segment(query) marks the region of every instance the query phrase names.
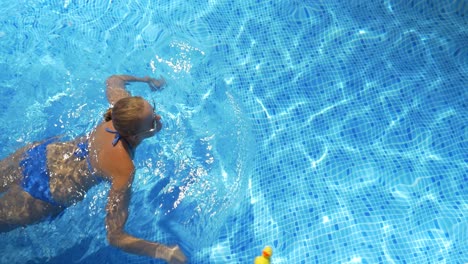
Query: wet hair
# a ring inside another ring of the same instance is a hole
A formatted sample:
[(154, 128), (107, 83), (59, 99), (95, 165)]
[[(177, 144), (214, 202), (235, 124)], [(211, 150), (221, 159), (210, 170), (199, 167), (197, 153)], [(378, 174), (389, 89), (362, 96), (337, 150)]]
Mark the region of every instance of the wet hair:
[(144, 99), (139, 96), (135, 96), (131, 97), (127, 97), (123, 98), (116, 102), (114, 106), (108, 109), (104, 115), (104, 121), (112, 121), (115, 129), (123, 136), (129, 136), (136, 135), (139, 131), (141, 123), (144, 120), (142, 115), (144, 108)]

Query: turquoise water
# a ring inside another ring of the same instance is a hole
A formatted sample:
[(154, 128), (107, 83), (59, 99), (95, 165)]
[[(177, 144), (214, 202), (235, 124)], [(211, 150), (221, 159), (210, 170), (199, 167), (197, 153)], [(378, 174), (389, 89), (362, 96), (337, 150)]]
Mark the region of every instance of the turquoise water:
[[(162, 133), (142, 144), (135, 159), (137, 170), (127, 230), (136, 236), (168, 244), (181, 243), (193, 263), (251, 263), (267, 244), (274, 248), (272, 263), (464, 263), (468, 261), (468, 216), (467, 86), (468, 66), (467, 2), (461, 1), (317, 1), (309, 3), (298, 1), (147, 1), (114, 2), (66, 0), (62, 1), (8, 1), (1, 8), (4, 15), (0, 20), (0, 127), (1, 159), (26, 143), (59, 134), (69, 138), (88, 133), (98, 123), (107, 107), (103, 83), (106, 77), (115, 73), (164, 76), (169, 84), (162, 92), (153, 93), (144, 85), (130, 85), (131, 93), (154, 99), (165, 124)], [(84, 201), (69, 208), (61, 218), (0, 235), (0, 263), (161, 263), (147, 258), (125, 254), (109, 246), (105, 240), (104, 209), (109, 185), (103, 184), (91, 189)]]

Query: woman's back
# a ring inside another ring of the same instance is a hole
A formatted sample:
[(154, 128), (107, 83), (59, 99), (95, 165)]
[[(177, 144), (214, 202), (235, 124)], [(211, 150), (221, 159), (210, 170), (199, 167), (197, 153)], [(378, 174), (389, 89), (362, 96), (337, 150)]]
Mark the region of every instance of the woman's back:
[(47, 165), (50, 176), (50, 192), (53, 199), (59, 204), (67, 206), (83, 199), (86, 192), (94, 185), (98, 183), (97, 178), (94, 177), (92, 172), (88, 168), (87, 156), (81, 155), (79, 145), (87, 143), (87, 137), (81, 137), (74, 140), (65, 142), (54, 142), (47, 145), (46, 148)]
[(102, 122), (87, 137), (80, 137), (74, 140), (65, 142), (56, 142), (52, 143), (47, 146), (47, 163), (50, 175), (50, 187), (51, 195), (58, 204), (69, 205), (74, 203), (83, 199), (85, 194), (90, 188), (104, 180), (112, 180), (113, 175), (112, 170), (123, 165), (134, 167), (130, 155), (131, 151), (127, 151), (128, 147), (124, 141), (119, 141), (116, 145), (112, 145), (115, 135), (105, 130), (106, 129), (114, 130), (111, 122)]

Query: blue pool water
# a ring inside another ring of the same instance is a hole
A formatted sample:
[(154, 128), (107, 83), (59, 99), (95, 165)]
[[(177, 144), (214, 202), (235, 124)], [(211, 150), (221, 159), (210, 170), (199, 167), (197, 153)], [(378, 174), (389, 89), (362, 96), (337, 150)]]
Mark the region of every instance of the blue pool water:
[[(164, 76), (169, 84), (162, 92), (153, 93), (144, 85), (135, 84), (130, 87), (132, 93), (155, 99), (165, 125), (162, 133), (142, 144), (135, 159), (138, 170), (135, 180), (127, 230), (138, 237), (169, 244), (180, 243), (193, 263), (251, 263), (266, 244), (273, 247), (272, 263), (468, 263), (468, 131), (467, 127), (468, 61), (467, 2), (462, 0), (306, 1), (146, 1), (16, 1), (6, 0), (0, 20), (0, 159), (27, 143), (59, 134), (69, 138), (88, 133), (98, 123), (107, 107), (103, 83), (106, 77), (115, 73)], [(105, 240), (104, 211), (109, 184), (102, 184), (89, 191), (84, 201), (69, 208), (61, 218), (0, 235), (0, 263), (161, 263), (155, 260), (123, 253), (109, 246)]]

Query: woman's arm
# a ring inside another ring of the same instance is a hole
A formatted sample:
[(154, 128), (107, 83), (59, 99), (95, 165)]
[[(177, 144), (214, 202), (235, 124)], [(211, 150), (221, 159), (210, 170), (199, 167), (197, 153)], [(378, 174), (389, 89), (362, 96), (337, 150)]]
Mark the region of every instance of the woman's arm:
[(128, 82), (144, 82), (148, 84), (152, 90), (156, 90), (160, 88), (165, 84), (165, 80), (162, 78), (158, 80), (158, 79), (151, 78), (147, 76), (142, 78), (129, 75), (111, 75), (106, 81), (106, 93), (109, 103), (113, 105), (122, 98), (131, 96), (129, 92), (125, 89)]
[(137, 238), (126, 233), (124, 229), (128, 216), (128, 209), (131, 193), (131, 184), (133, 177), (133, 173), (130, 173), (128, 177), (121, 177), (116, 180), (113, 180), (107, 203), (106, 210), (107, 213), (106, 218), (107, 238), (110, 244), (123, 250), (124, 251), (135, 254), (148, 256), (154, 258), (164, 259), (170, 263), (185, 263), (186, 259), (183, 253), (177, 246), (172, 248), (155, 242), (152, 242)]

